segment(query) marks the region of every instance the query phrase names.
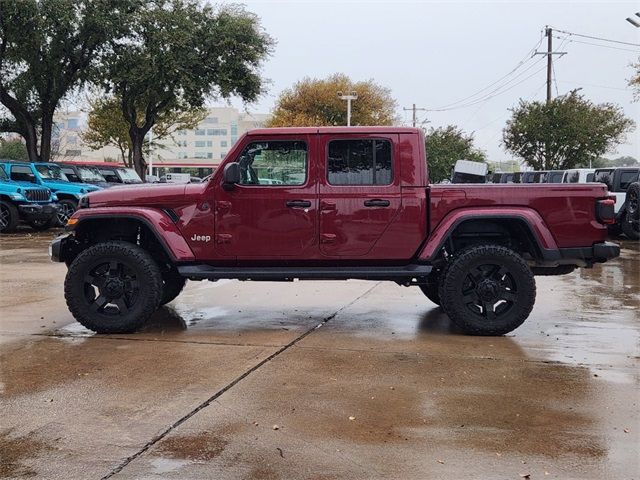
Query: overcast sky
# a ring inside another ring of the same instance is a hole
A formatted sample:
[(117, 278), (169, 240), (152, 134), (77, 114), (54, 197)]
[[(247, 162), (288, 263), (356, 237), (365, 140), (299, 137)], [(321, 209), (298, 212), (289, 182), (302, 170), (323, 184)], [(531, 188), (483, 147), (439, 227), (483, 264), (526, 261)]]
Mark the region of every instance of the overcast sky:
[[(429, 120), (428, 127), (455, 124), (475, 134), (476, 144), (487, 152), (491, 161), (502, 161), (512, 158), (500, 147), (501, 131), (512, 107), (521, 99), (545, 99), (546, 66), (543, 55), (529, 59), (527, 53), (539, 42), (545, 24), (566, 31), (640, 44), (640, 29), (624, 20), (640, 9), (640, 2), (601, 2), (440, 1), (393, 2), (389, 1), (279, 1), (256, 0), (243, 2), (248, 9), (259, 16), (265, 29), (278, 42), (274, 53), (264, 66), (264, 74), (271, 82), (268, 93), (248, 110), (259, 113), (271, 111), (280, 92), (305, 76), (322, 78), (341, 71), (355, 80), (371, 79), (390, 89), (399, 106), (398, 114), (404, 123), (410, 125), (411, 114), (401, 109), (412, 105), (433, 110), (462, 100), (489, 86), (527, 59), (514, 73), (477, 96), (453, 106), (460, 106), (493, 93), (500, 94), (471, 106), (442, 112), (433, 111), (419, 112), (419, 121)], [(554, 38), (554, 50), (566, 51), (567, 55), (554, 58), (557, 91), (562, 94), (579, 87), (586, 97), (596, 102), (612, 102), (621, 105), (629, 117), (640, 121), (640, 103), (632, 103), (633, 94), (626, 84), (632, 73), (630, 63), (638, 61), (639, 47), (602, 42), (572, 35), (565, 40)], [(612, 156), (631, 155), (640, 159), (640, 134), (636, 129)], [(546, 38), (538, 49), (546, 50)], [(608, 47), (585, 44), (577, 41), (594, 43)]]

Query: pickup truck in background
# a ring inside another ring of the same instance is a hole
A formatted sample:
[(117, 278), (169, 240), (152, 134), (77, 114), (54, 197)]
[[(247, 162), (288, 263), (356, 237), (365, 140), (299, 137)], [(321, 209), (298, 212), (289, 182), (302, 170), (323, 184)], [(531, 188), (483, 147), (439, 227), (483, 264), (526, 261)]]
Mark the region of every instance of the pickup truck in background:
[(604, 183), (615, 200), (615, 204), (614, 208), (615, 216), (615, 222), (609, 226), (610, 232), (615, 235), (623, 233), (629, 238), (637, 241), (640, 237), (637, 218), (638, 214), (638, 183), (640, 183), (640, 168), (634, 167), (620, 167), (616, 168), (608, 168), (596, 169), (594, 175), (594, 181)]
[(259, 281), (328, 280), (358, 279), (391, 282), (419, 289), (446, 312), (453, 322), (469, 334), (502, 335), (520, 326), (532, 311), (536, 294), (535, 275), (565, 274), (577, 267), (589, 267), (620, 255), (618, 245), (606, 241), (607, 225), (614, 221), (614, 200), (604, 184), (551, 185), (467, 184), (429, 185), (424, 133), (416, 128), (379, 127), (266, 128), (250, 131), (239, 140), (207, 183), (142, 188), (133, 186), (94, 192), (84, 197), (68, 225), (69, 233), (54, 240), (50, 247), (52, 260), (66, 262), (65, 297), (72, 315), (86, 327), (101, 333), (130, 332), (140, 327), (159, 306), (178, 296), (187, 280), (237, 279)]
[(100, 187), (94, 185), (70, 182), (59, 166), (51, 163), (34, 163), (5, 160), (0, 160), (0, 168), (3, 168), (11, 180), (43, 186), (55, 193), (58, 199), (57, 224), (63, 227), (75, 211), (79, 200), (85, 194), (94, 191), (100, 190)]

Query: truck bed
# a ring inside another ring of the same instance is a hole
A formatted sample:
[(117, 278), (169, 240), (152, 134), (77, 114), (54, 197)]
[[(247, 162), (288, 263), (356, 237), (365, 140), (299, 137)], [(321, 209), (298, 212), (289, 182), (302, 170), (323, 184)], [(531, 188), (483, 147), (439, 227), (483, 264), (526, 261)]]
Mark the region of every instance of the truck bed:
[(525, 207), (535, 210), (544, 220), (559, 247), (589, 246), (595, 241), (603, 241), (606, 237), (606, 227), (594, 221), (595, 215), (595, 199), (607, 197), (607, 187), (603, 184), (591, 183), (589, 184), (533, 184), (529, 185), (517, 184), (452, 184), (432, 185), (429, 189), (430, 201), (430, 226), (431, 232), (443, 220), (446, 215), (460, 208), (467, 210), (489, 206), (502, 208), (517, 207)]

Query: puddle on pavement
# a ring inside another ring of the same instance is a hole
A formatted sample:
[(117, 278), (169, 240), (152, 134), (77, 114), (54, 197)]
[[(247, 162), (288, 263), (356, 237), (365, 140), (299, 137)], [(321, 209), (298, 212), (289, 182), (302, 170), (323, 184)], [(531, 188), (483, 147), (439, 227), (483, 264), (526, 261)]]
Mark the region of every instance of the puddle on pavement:
[(32, 477), (37, 475), (37, 472), (28, 466), (28, 460), (37, 456), (43, 452), (51, 449), (47, 444), (37, 439), (34, 433), (23, 436), (13, 436), (12, 429), (0, 431), (0, 478)]
[(201, 461), (206, 462), (214, 459), (222, 453), (228, 444), (228, 441), (224, 439), (221, 435), (214, 432), (206, 431), (195, 435), (185, 436), (171, 436), (167, 437), (154, 447), (154, 454), (159, 455), (164, 458), (194, 461)]

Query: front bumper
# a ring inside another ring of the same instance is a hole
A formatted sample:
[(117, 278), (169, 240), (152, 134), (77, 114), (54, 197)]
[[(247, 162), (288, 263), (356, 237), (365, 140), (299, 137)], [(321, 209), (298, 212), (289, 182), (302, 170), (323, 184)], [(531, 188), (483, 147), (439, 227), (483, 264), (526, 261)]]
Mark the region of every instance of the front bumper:
[(69, 233), (65, 233), (55, 238), (49, 245), (49, 254), (51, 261), (56, 262), (65, 262), (69, 258), (69, 254), (73, 248), (77, 243), (73, 235)]
[(19, 212), (20, 218), (26, 221), (39, 220), (46, 220), (58, 214), (59, 204), (51, 203), (49, 204), (21, 204), (17, 206)]

